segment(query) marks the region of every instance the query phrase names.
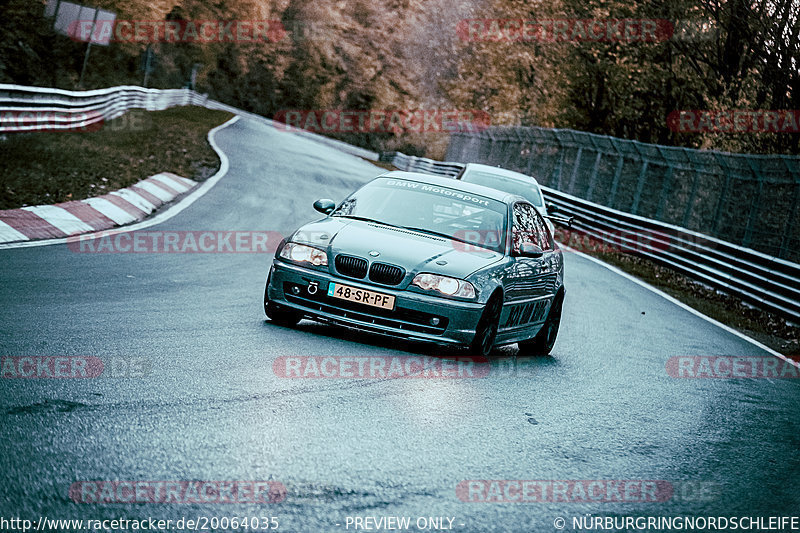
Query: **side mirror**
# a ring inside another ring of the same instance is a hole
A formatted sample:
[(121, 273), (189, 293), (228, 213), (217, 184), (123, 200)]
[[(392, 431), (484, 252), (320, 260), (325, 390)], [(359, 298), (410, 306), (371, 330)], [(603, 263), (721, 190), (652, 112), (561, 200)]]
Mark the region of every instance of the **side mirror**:
[(335, 209), (336, 205), (334, 201), (329, 199), (320, 199), (313, 203), (314, 209), (324, 214), (328, 215)]
[(526, 242), (520, 245), (520, 250), (516, 254), (517, 256), (531, 258), (538, 258), (542, 257), (544, 253), (542, 249), (538, 246), (532, 243)]

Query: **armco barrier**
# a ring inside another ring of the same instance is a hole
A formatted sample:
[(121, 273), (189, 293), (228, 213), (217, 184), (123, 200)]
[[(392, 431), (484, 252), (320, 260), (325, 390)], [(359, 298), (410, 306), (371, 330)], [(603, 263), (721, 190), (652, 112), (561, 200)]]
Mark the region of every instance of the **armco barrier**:
[(448, 163), (436, 161), (430, 159), (413, 156), (408, 156), (399, 152), (386, 152), (381, 154), (380, 160), (384, 162), (388, 162), (399, 168), (408, 169), (412, 169), (419, 172), (424, 172), (437, 175), (443, 175), (451, 177), (455, 177), (463, 167), (463, 164), (457, 163)]
[[(150, 111), (157, 111), (177, 106), (196, 105), (212, 109), (223, 110), (269, 125), (274, 125), (272, 120), (210, 99), (206, 95), (187, 89), (152, 89), (135, 86), (123, 86), (87, 91), (77, 91), (6, 84), (0, 84), (0, 133), (87, 129), (97, 123), (114, 119), (133, 109), (144, 109)], [(343, 152), (374, 161), (378, 159), (377, 153), (312, 133), (292, 128), (292, 133), (329, 146)]]
[[(540, 186), (547, 201), (557, 207), (558, 213), (575, 217), (571, 228), (576, 232), (601, 242), (612, 242), (618, 247), (646, 257), (704, 283), (739, 297), (755, 306), (775, 312), (796, 323), (800, 323), (800, 265), (677, 226), (612, 209), (547, 187)], [(444, 163), (393, 152), (381, 154), (381, 160), (391, 163), (399, 169), (454, 177), (465, 164), (452, 162)]]
[(98, 122), (111, 120), (120, 116), (131, 109), (144, 109), (150, 111), (163, 110), (174, 106), (193, 105), (204, 105), (208, 98), (193, 91), (182, 89), (161, 90), (130, 86), (125, 86), (89, 91), (71, 91), (56, 89), (0, 84), (0, 133), (48, 130), (64, 130), (84, 128)]
[(528, 126), (524, 127), (496, 126), (473, 132), (452, 132), (445, 159), (467, 163), (480, 163), (515, 170), (534, 177), (540, 184), (610, 208), (675, 225), (800, 264), (800, 156), (741, 154), (660, 145), (572, 130)]

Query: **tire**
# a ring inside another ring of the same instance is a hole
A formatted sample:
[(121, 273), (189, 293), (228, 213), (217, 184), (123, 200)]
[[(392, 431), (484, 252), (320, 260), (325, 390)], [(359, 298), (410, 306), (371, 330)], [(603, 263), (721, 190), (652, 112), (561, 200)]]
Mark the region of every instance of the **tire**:
[(563, 303), (563, 293), (559, 293), (556, 297), (553, 305), (543, 326), (534, 338), (527, 341), (522, 341), (518, 342), (518, 348), (520, 352), (532, 355), (546, 355), (550, 354), (555, 344), (560, 325)]
[(302, 317), (300, 313), (291, 310), (272, 302), (268, 299), (269, 279), (268, 279), (266, 284), (264, 296), (264, 308), (266, 316), (273, 322), (281, 326), (292, 327), (298, 324)]
[(495, 293), (489, 299), (477, 324), (475, 336), (469, 347), (470, 354), (476, 356), (483, 357), (487, 357), (491, 354), (495, 341), (499, 325), (499, 321), (502, 308), (502, 297), (500, 293)]

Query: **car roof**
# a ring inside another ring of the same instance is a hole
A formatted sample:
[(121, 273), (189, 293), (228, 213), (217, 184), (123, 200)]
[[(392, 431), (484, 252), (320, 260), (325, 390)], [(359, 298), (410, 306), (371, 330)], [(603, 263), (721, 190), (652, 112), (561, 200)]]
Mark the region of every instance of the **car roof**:
[(391, 171), (378, 176), (378, 178), (396, 178), (450, 188), (482, 196), (508, 204), (518, 200), (528, 201), (519, 196), (485, 186), (464, 182), (452, 178), (426, 174), (417, 172), (397, 171)]
[(469, 171), (477, 171), (489, 173), (523, 181), (530, 183), (531, 181), (538, 185), (537, 180), (531, 176), (518, 172), (498, 167), (482, 164), (472, 163), (468, 163), (460, 174), (459, 178)]

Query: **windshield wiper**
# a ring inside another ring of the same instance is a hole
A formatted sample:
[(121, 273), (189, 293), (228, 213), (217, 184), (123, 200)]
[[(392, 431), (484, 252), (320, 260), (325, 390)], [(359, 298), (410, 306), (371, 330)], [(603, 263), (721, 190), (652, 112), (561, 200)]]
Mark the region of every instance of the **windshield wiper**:
[(449, 240), (453, 240), (492, 251), (499, 251), (491, 247), (456, 237), (456, 236), (423, 228), (412, 227), (402, 226), (403, 229), (406, 229), (411, 231), (415, 231), (441, 237)]
[(375, 223), (387, 226), (398, 228), (403, 227), (397, 225), (388, 223), (380, 220), (364, 217), (352, 215), (333, 215), (331, 216), (345, 218), (361, 221)]
[(448, 240), (453, 240), (468, 244), (484, 247), (486, 247), (479, 244), (474, 243), (467, 240), (456, 237), (456, 236), (445, 233), (427, 229), (426, 228), (410, 227), (403, 226), (403, 228), (411, 231), (415, 231), (432, 235), (444, 238)]
[[(434, 231), (429, 229), (416, 227), (400, 226), (403, 229), (409, 230), (432, 235), (442, 237), (449, 240), (461, 240), (451, 235), (441, 232)], [(465, 240), (461, 242), (466, 242)]]

